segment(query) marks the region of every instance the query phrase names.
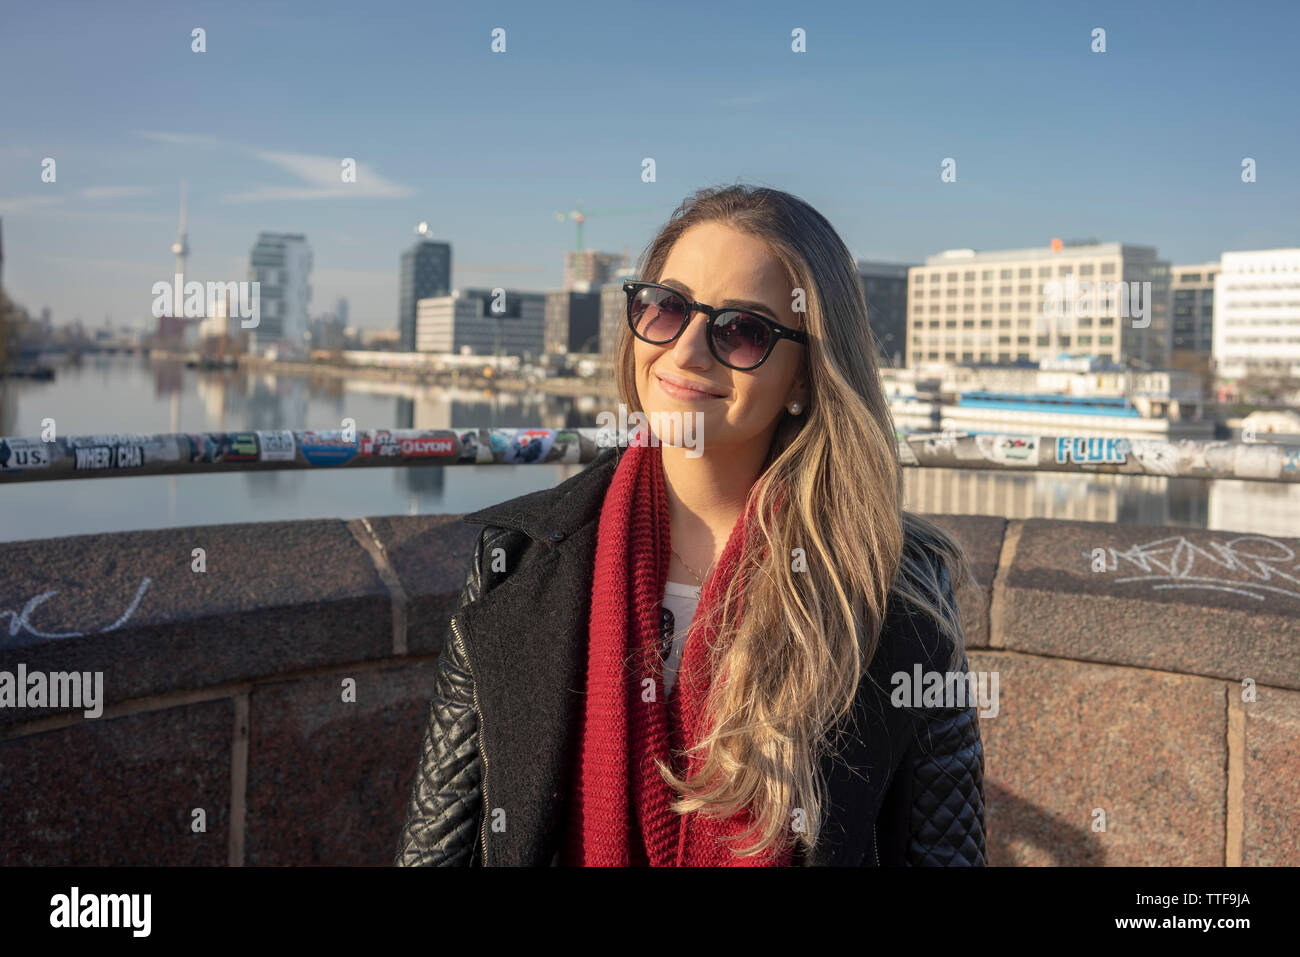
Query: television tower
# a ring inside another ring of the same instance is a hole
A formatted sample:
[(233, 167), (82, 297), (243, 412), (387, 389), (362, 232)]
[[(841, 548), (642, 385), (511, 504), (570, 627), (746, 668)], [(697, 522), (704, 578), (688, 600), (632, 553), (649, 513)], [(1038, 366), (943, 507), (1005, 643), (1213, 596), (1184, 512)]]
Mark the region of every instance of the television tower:
[(183, 315), (183, 280), (186, 258), (189, 252), (186, 230), (186, 182), (181, 180), (181, 191), (178, 234), (176, 242), (172, 244), (171, 251), (176, 257), (176, 270), (177, 276), (176, 287), (174, 291), (175, 301), (173, 315), (178, 317)]

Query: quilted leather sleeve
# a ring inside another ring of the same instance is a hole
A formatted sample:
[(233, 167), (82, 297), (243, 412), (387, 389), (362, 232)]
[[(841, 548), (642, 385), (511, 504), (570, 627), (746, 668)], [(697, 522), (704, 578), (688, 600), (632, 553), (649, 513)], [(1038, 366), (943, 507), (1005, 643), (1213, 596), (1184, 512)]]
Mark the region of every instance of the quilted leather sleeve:
[(479, 717), (474, 707), (473, 678), (456, 640), (457, 614), (483, 593), (482, 559), (491, 529), (486, 527), (479, 537), (458, 604), (445, 633), (421, 747), (415, 779), (395, 861), (396, 866), (467, 866), (474, 862), (482, 811), (482, 763), (478, 745)]
[[(922, 709), (918, 738), (905, 757), (901, 773), (910, 777), (910, 803), (905, 861), (908, 866), (987, 866), (983, 782), (984, 759), (976, 705)], [(940, 577), (941, 589), (952, 602), (951, 584), (945, 572)], [(959, 672), (969, 674), (966, 657), (963, 652)]]

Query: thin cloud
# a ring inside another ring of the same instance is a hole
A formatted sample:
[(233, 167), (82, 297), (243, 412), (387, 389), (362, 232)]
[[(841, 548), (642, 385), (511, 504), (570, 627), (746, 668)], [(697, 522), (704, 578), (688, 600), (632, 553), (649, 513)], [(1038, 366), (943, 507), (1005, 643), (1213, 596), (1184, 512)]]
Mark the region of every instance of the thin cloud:
[(138, 131), (138, 135), (159, 142), (181, 145), (216, 146), (224, 145), (219, 138), (209, 135), (194, 134), (157, 131)]
[(96, 200), (112, 199), (145, 195), (152, 195), (158, 192), (158, 187), (124, 186), (102, 186), (86, 188), (80, 191), (80, 195), (87, 199)]
[(61, 201), (63, 197), (56, 195), (32, 195), (34, 196), (19, 197), (8, 199), (0, 199), (0, 215), (18, 214), (34, 208), (47, 207)]
[(342, 177), (342, 156), (295, 153), (261, 150), (230, 143), (209, 135), (158, 131), (139, 131), (139, 135), (155, 141), (177, 145), (215, 147), (249, 156), (277, 167), (297, 179), (295, 183), (277, 185), (259, 184), (250, 189), (225, 195), (220, 200), (227, 203), (362, 198), (402, 198), (414, 194), (411, 188), (387, 179), (366, 163), (357, 162), (355, 182), (343, 182)]
[(342, 178), (342, 157), (263, 151), (253, 155), (276, 166), (300, 180), (300, 184), (288, 186), (261, 185), (251, 190), (223, 197), (225, 202), (240, 202), (353, 198), (399, 198), (411, 195), (413, 191), (408, 187), (393, 182), (380, 175), (368, 164), (357, 162), (355, 182), (344, 182)]

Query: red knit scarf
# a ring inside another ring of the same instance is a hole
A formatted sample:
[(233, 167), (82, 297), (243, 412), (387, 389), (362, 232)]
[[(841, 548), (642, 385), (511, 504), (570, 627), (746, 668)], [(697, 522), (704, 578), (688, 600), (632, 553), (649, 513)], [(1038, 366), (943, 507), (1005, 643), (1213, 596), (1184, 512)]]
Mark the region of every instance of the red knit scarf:
[[(564, 863), (579, 866), (778, 866), (790, 863), (789, 850), (738, 858), (724, 839), (742, 834), (753, 822), (747, 808), (726, 819), (674, 812), (669, 805), (676, 795), (653, 765), (658, 756), (680, 776), (683, 764), (670, 753), (700, 740), (704, 706), (709, 687), (709, 649), (716, 639), (715, 629), (691, 628), (672, 695), (665, 702), (659, 645), (661, 605), (669, 569), (670, 529), (660, 446), (631, 444), (622, 454), (600, 513), (592, 588), (585, 703), (565, 837)], [(751, 510), (739, 518), (702, 592), (695, 621), (703, 622), (713, 604), (720, 601), (742, 555)], [(690, 771), (700, 765), (701, 755), (690, 755)]]

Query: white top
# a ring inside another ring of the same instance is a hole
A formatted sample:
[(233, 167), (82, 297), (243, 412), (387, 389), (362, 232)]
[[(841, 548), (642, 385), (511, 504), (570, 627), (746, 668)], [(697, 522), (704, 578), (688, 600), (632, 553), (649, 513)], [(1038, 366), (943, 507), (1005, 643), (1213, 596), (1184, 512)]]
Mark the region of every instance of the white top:
[(672, 648), (663, 665), (665, 697), (671, 694), (674, 686), (682, 657), (685, 639), (700, 599), (701, 589), (697, 586), (667, 581), (663, 601), (663, 609), (672, 615)]

